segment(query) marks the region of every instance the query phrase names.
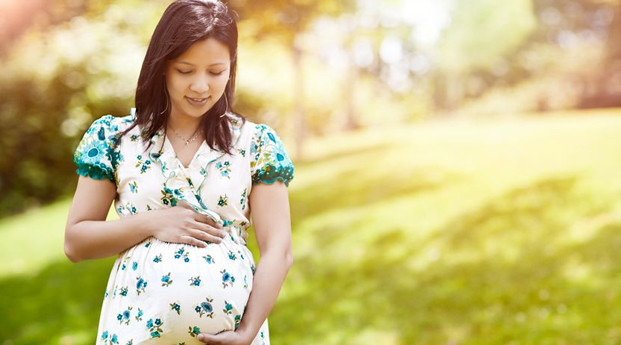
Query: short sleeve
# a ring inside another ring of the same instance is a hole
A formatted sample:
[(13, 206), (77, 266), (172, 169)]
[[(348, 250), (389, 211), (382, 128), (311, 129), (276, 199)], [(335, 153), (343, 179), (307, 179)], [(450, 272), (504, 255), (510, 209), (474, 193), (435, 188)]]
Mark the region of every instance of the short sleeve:
[(252, 184), (259, 183), (272, 184), (278, 180), (283, 181), (287, 187), (293, 178), (294, 166), (289, 157), (282, 142), (276, 132), (269, 126), (262, 124), (257, 124), (255, 130), (252, 140), (251, 147), (251, 166)]
[(115, 166), (113, 159), (115, 156), (112, 143), (118, 128), (113, 125), (114, 116), (109, 115), (104, 115), (92, 123), (83, 136), (74, 153), (74, 163), (77, 167), (76, 172), (79, 175), (92, 177), (90, 178), (101, 180), (105, 178), (115, 183)]

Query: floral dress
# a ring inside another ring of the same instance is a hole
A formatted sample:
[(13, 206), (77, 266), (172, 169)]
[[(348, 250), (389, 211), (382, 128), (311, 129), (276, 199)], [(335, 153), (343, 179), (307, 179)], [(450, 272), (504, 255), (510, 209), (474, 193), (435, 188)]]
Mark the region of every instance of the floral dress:
[[(215, 333), (238, 328), (254, 283), (255, 260), (246, 245), (247, 231), (251, 224), (248, 197), (254, 184), (259, 183), (271, 184), (278, 180), (288, 185), (293, 178), (294, 167), (277, 133), (267, 125), (244, 121), (234, 113), (226, 113), (232, 127), (233, 153), (228, 154), (210, 148), (204, 141), (186, 169), (178, 159), (170, 142), (162, 129), (151, 138), (152, 145), (146, 153), (140, 133), (141, 129), (138, 125), (121, 138), (119, 145), (113, 149), (113, 140), (135, 120), (135, 108), (125, 117), (103, 116), (93, 122), (84, 135), (74, 154), (77, 174), (97, 179), (108, 179), (116, 184), (115, 209), (121, 219), (135, 214), (187, 203), (197, 212), (204, 214), (223, 225), (228, 234), (221, 243), (208, 243), (206, 248), (162, 241), (152, 236), (119, 254), (112, 268), (103, 299), (96, 344), (189, 344), (204, 344), (197, 339), (199, 332)], [(268, 323), (266, 319), (253, 341), (252, 345), (269, 344)]]

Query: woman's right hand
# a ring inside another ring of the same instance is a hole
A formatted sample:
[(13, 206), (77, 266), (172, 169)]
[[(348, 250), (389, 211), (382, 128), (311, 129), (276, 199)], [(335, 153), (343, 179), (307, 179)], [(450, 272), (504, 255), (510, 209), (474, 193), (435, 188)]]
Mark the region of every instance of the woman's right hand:
[(195, 211), (185, 200), (181, 200), (176, 207), (171, 207), (145, 212), (146, 218), (149, 223), (150, 233), (159, 240), (168, 242), (189, 244), (201, 247), (206, 247), (207, 245), (204, 241), (215, 243), (220, 243), (226, 234), (221, 224), (214, 221), (206, 215), (201, 214)]

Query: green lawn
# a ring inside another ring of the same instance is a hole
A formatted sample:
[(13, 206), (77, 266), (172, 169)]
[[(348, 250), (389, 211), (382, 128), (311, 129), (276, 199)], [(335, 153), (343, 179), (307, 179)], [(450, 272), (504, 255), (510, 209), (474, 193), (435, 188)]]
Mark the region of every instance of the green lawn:
[[(294, 265), (269, 320), (272, 344), (619, 344), (621, 338), (621, 219), (621, 111), (596, 111), (537, 118), (485, 121), (443, 121), (334, 136), (309, 143), (308, 161), (296, 163), (295, 178), (290, 187), (293, 228)], [(69, 200), (0, 222), (0, 307), (4, 312), (0, 326), (0, 344), (93, 344), (105, 286), (114, 258), (72, 264), (63, 256), (62, 243)], [(257, 258), (256, 243), (250, 242)]]

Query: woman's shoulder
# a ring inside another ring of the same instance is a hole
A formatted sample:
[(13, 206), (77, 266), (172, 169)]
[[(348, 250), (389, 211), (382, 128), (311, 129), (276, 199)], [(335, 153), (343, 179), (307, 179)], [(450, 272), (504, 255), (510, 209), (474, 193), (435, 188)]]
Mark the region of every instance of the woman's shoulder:
[(294, 166), (279, 136), (274, 128), (267, 124), (258, 122), (250, 122), (249, 125), (250, 148), (249, 152), (251, 172), (253, 184), (258, 183), (273, 184), (276, 180), (280, 180), (288, 186), (293, 177)]
[(131, 115), (121, 116), (114, 116), (110, 114), (106, 114), (101, 116), (93, 121), (93, 123), (102, 126), (111, 127), (117, 127), (121, 126), (126, 123), (128, 124), (133, 122)]
[(226, 114), (226, 115), (233, 130), (246, 130), (252, 122), (247, 118), (233, 112), (229, 111)]
[[(133, 126), (123, 137), (122, 135), (129, 127), (133, 125), (136, 119), (135, 112), (135, 108), (131, 108), (130, 114), (122, 116), (115, 116), (107, 114), (95, 119), (87, 131), (87, 134), (95, 132), (100, 132), (99, 139), (104, 140), (108, 143), (113, 144), (118, 142), (120, 147), (121, 142), (126, 141), (125, 137), (129, 137), (133, 143), (140, 135), (140, 126)], [(118, 145), (112, 145), (116, 147)]]
[(244, 146), (251, 138), (255, 137), (258, 124), (248, 118), (232, 112), (227, 112), (227, 116), (230, 122), (233, 133), (234, 141), (238, 141), (234, 139), (238, 137)]
[(89, 176), (96, 179), (102, 179), (106, 178), (115, 183), (115, 169), (120, 156), (113, 148), (115, 139), (123, 126), (124, 128), (125, 119), (106, 114), (95, 119), (90, 125), (82, 137), (74, 153), (74, 162), (77, 167), (76, 173), (83, 176)]
[(101, 116), (93, 121), (85, 133), (90, 134), (97, 132), (101, 137), (105, 137), (109, 139), (113, 139), (110, 137), (118, 134), (123, 131), (132, 124), (134, 120), (133, 115), (120, 116), (114, 116), (110, 114), (106, 114)]
[(252, 138), (256, 139), (258, 137), (266, 135), (269, 133), (275, 135), (276, 131), (269, 125), (265, 123), (254, 121), (245, 117), (243, 118), (237, 114), (231, 113), (227, 113), (235, 130), (236, 129), (239, 129), (242, 134), (245, 134)]

